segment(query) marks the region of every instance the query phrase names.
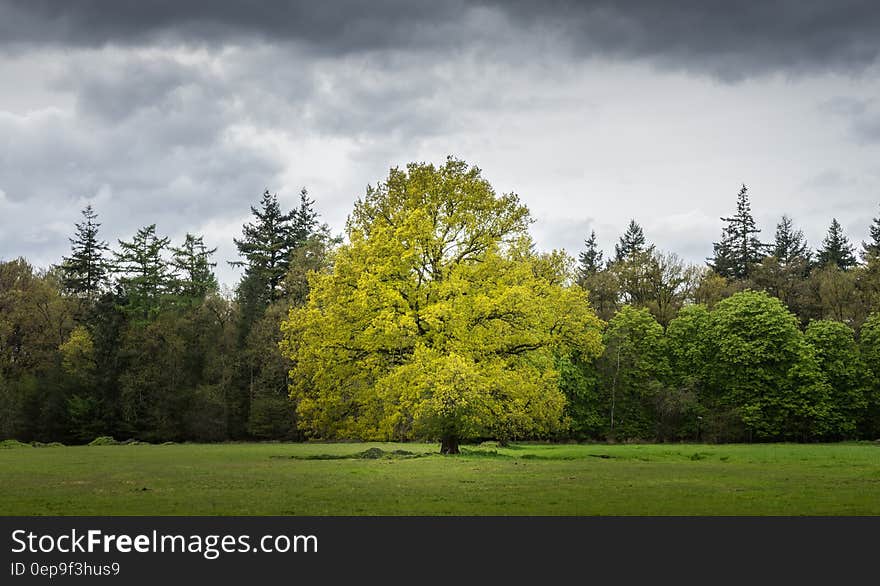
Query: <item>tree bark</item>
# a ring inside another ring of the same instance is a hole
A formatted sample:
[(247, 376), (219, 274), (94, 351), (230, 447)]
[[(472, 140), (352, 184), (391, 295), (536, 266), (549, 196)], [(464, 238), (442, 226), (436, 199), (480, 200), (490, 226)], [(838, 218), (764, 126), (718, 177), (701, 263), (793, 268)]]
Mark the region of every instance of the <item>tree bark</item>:
[(443, 436), (441, 440), (441, 446), (440, 450), (441, 454), (447, 455), (451, 455), (460, 454), (459, 445), (459, 438), (455, 436)]

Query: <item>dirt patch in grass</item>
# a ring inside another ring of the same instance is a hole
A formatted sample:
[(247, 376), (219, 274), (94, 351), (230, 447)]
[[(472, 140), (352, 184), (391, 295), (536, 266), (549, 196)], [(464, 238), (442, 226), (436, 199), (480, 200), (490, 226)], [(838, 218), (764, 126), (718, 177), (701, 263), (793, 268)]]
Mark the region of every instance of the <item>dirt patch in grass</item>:
[(350, 454), (315, 454), (301, 455), (279, 456), (270, 456), (271, 458), (278, 459), (311, 460), (353, 460), (357, 459), (366, 460), (389, 459), (405, 459), (422, 457), (432, 455), (428, 453), (416, 453), (400, 449), (396, 449), (388, 452), (377, 447), (373, 447), (363, 451)]

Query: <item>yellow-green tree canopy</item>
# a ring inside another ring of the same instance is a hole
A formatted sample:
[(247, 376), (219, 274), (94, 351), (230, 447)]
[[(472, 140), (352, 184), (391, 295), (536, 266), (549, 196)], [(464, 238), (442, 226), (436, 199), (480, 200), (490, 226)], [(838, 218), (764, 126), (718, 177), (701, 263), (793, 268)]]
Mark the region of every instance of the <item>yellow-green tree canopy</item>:
[(475, 437), (509, 438), (550, 434), (559, 426), (565, 399), (558, 387), (555, 357), (575, 347), (588, 358), (601, 353), (601, 323), (590, 308), (585, 292), (572, 283), (573, 261), (561, 253), (537, 254), (528, 235), (529, 213), (514, 194), (498, 196), (477, 168), (450, 157), (444, 165), (411, 164), (404, 170), (392, 169), (386, 182), (367, 190), (366, 196), (357, 202), (347, 226), (348, 242), (335, 251), (331, 270), (311, 275), (308, 304), (292, 310), (283, 325), (282, 352), (293, 361), (291, 393), (298, 405), (299, 425), (313, 436), (377, 439), (442, 439), (444, 451), (456, 452), (459, 439)]

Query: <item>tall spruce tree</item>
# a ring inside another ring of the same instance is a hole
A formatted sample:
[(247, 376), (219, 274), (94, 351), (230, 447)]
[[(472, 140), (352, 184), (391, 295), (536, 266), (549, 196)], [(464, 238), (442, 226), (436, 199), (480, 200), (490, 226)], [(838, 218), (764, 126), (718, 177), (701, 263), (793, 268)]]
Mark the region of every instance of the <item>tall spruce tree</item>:
[(862, 250), (861, 255), (863, 260), (876, 259), (880, 258), (880, 216), (873, 218), (869, 230), (870, 240), (862, 242)]
[(61, 266), (62, 283), (65, 290), (74, 295), (92, 300), (96, 299), (106, 284), (109, 270), (109, 265), (104, 255), (109, 249), (107, 242), (100, 240), (98, 236), (98, 230), (101, 224), (96, 221), (97, 214), (89, 203), (82, 211), (83, 221), (75, 224), (76, 230), (75, 236), (69, 239), (71, 244), (71, 255), (63, 258)]
[(302, 190), (300, 208), (290, 212), (282, 212), (277, 196), (266, 190), (258, 207), (251, 206), (251, 211), (256, 221), (243, 225), (243, 238), (234, 240), (235, 244), (244, 260), (230, 263), (237, 266), (244, 266), (245, 271), (240, 288), (240, 294), (252, 298), (251, 301), (264, 306), (279, 298), (282, 293), (282, 282), (289, 268), (291, 254), (296, 247), (302, 245), (311, 233), (317, 221), (317, 214), (313, 209), (313, 201), (309, 199), (306, 191)]
[(857, 264), (853, 247), (844, 233), (842, 227), (836, 218), (833, 218), (827, 234), (822, 243), (822, 247), (817, 252), (817, 262), (820, 266), (835, 265), (842, 270), (847, 270), (853, 267)]
[(202, 236), (197, 236), (187, 233), (184, 241), (180, 247), (171, 247), (172, 256), (171, 263), (176, 272), (175, 287), (179, 295), (185, 298), (193, 300), (203, 299), (209, 292), (217, 290), (218, 286), (213, 270), (217, 263), (211, 261), (211, 256), (216, 252), (217, 248), (207, 249)]
[[(300, 203), (298, 208), (291, 213), (291, 236), (293, 248), (300, 248), (314, 235), (318, 226), (318, 213), (314, 208), (314, 200), (309, 197), (307, 189), (303, 187), (300, 192)], [(289, 265), (290, 260), (289, 257), (287, 260)]]
[(578, 257), (579, 263), (577, 268), (578, 282), (581, 283), (587, 278), (599, 272), (603, 267), (603, 251), (599, 248), (595, 231), (596, 230), (592, 230), (589, 238), (584, 241), (585, 245), (584, 250), (579, 253)]
[(634, 219), (631, 219), (625, 233), (619, 238), (619, 242), (615, 246), (615, 262), (619, 262), (624, 261), (645, 252), (650, 252), (654, 250), (654, 245), (648, 245), (642, 228)]
[(794, 228), (792, 219), (786, 215), (783, 215), (776, 228), (775, 239), (772, 245), (772, 253), (776, 258), (781, 266), (785, 267), (796, 263), (805, 262), (809, 262), (812, 255), (802, 230)]
[(161, 238), (156, 235), (156, 225), (152, 224), (138, 230), (130, 242), (119, 240), (120, 251), (115, 252), (114, 270), (118, 275), (118, 283), (128, 301), (128, 310), (133, 314), (145, 319), (153, 317), (159, 309), (162, 295), (169, 293), (173, 286), (173, 279), (163, 255), (171, 241), (168, 237)]
[(744, 183), (737, 197), (737, 212), (731, 217), (721, 217), (722, 221), (726, 222), (720, 242), (713, 243), (714, 255), (708, 264), (716, 273), (729, 279), (741, 280), (749, 277), (754, 267), (764, 258), (767, 247), (756, 236), (760, 232), (751, 213), (748, 189)]

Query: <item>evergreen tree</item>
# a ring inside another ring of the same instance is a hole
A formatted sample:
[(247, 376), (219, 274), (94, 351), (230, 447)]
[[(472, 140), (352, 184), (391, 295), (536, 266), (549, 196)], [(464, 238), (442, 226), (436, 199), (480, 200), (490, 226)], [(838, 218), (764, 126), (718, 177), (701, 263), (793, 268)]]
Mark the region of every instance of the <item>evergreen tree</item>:
[(722, 221), (726, 222), (720, 242), (713, 243), (714, 255), (708, 264), (717, 274), (730, 279), (744, 279), (749, 277), (753, 269), (764, 257), (764, 252), (767, 247), (756, 236), (760, 232), (751, 213), (747, 187), (743, 184), (737, 198), (737, 212), (731, 217), (721, 217)]
[(89, 203), (82, 211), (83, 221), (76, 224), (76, 233), (74, 237), (69, 239), (71, 244), (71, 255), (63, 258), (63, 262), (61, 266), (62, 282), (64, 289), (74, 295), (93, 300), (97, 298), (106, 283), (109, 267), (104, 255), (109, 249), (107, 243), (98, 238), (98, 229), (101, 224), (96, 222), (97, 214)]
[(161, 238), (157, 236), (155, 223), (138, 230), (131, 242), (119, 241), (120, 251), (115, 252), (115, 271), (119, 274), (118, 283), (127, 299), (130, 311), (146, 319), (154, 315), (158, 310), (161, 296), (171, 291), (173, 278), (169, 273), (169, 267), (162, 255), (170, 242), (169, 237)]
[(264, 192), (259, 208), (250, 207), (256, 222), (243, 225), (243, 239), (233, 239), (244, 261), (236, 261), (231, 264), (245, 267), (245, 272), (239, 290), (240, 296), (244, 296), (247, 302), (264, 307), (282, 295), (282, 282), (289, 269), (291, 254), (296, 247), (303, 245), (314, 230), (317, 223), (317, 214), (313, 208), (313, 200), (309, 199), (306, 190), (302, 189), (300, 207), (292, 212), (282, 213), (276, 194), (271, 194), (268, 190)]
[(791, 218), (784, 214), (777, 225), (774, 242), (772, 245), (772, 253), (776, 258), (781, 266), (785, 267), (800, 262), (808, 262), (812, 256), (802, 230), (795, 230)]
[[(291, 215), (291, 243), (293, 248), (299, 248), (303, 246), (309, 238), (313, 236), (318, 226), (318, 213), (314, 208), (314, 200), (309, 198), (307, 189), (303, 187), (300, 192), (300, 205)], [(287, 261), (289, 266), (290, 260), (288, 257)]]
[(820, 266), (835, 265), (842, 270), (847, 270), (855, 266), (857, 263), (852, 246), (843, 232), (842, 227), (835, 217), (830, 226), (821, 248), (817, 252), (817, 262)]
[(578, 273), (578, 280), (579, 284), (583, 284), (584, 280), (602, 270), (603, 260), (603, 252), (598, 245), (595, 230), (592, 230), (589, 238), (585, 240), (585, 247), (583, 251), (578, 254), (579, 264), (577, 269)]
[(631, 219), (627, 229), (623, 236), (619, 237), (619, 241), (615, 246), (615, 262), (623, 261), (645, 252), (653, 252), (654, 245), (647, 245), (646, 239), (642, 227), (633, 219)]
[(880, 216), (879, 216), (872, 219), (872, 223), (869, 228), (870, 241), (862, 241), (862, 246), (863, 250), (861, 254), (863, 260), (867, 261), (871, 258), (876, 258), (880, 257)]
[(213, 270), (217, 263), (211, 261), (211, 256), (216, 252), (216, 248), (208, 249), (204, 243), (203, 237), (187, 233), (183, 244), (179, 248), (171, 247), (172, 256), (171, 264), (176, 271), (176, 289), (181, 296), (192, 299), (203, 299), (209, 292), (217, 290), (218, 286)]
[[(318, 215), (306, 190), (301, 189), (299, 208), (283, 213), (276, 195), (265, 191), (258, 207), (251, 206), (254, 222), (243, 225), (243, 237), (234, 241), (243, 260), (230, 263), (236, 266), (243, 266), (245, 270), (237, 291), (240, 312), (237, 322), (237, 345), (242, 360), (235, 374), (235, 390), (231, 395), (230, 419), (228, 425), (231, 435), (238, 436), (247, 433), (264, 434), (266, 430), (266, 417), (274, 412), (277, 416), (278, 372), (285, 372), (286, 365), (270, 358), (255, 360), (250, 352), (266, 354), (266, 324), (275, 323), (269, 329), (277, 334), (281, 315), (285, 314), (289, 302), (290, 284), (286, 281), (293, 263), (307, 260), (296, 253), (313, 247), (313, 237), (316, 233)], [(282, 394), (287, 394), (283, 382), (281, 388)], [(277, 339), (270, 344), (274, 352)], [(290, 407), (286, 401), (280, 401), (284, 405)], [(277, 421), (273, 414), (269, 419)], [(303, 288), (299, 278), (299, 289)]]

